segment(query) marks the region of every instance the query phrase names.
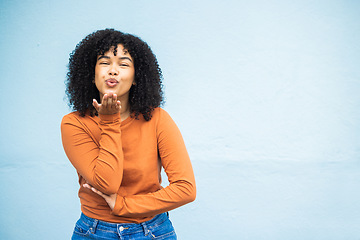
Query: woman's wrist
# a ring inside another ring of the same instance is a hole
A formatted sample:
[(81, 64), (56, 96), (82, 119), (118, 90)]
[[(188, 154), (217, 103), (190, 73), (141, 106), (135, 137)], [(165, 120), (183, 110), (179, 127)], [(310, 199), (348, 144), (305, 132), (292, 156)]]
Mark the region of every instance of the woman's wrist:
[(98, 115), (101, 121), (104, 122), (111, 122), (120, 121), (121, 117), (120, 116), (120, 112), (116, 112), (118, 113), (110, 114), (101, 114), (99, 113)]

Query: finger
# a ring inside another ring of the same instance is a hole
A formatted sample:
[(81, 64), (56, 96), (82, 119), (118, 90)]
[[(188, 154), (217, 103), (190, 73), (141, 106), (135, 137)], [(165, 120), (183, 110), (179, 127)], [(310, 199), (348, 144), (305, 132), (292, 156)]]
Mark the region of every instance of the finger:
[(117, 95), (115, 94), (113, 94), (112, 103), (112, 108), (115, 109), (116, 109), (117, 105)]
[(116, 108), (117, 110), (121, 109), (121, 102), (118, 100), (116, 103)]
[(113, 94), (111, 91), (108, 95), (107, 102), (107, 107), (108, 109), (112, 109), (113, 105)]
[(98, 111), (101, 105), (98, 103), (96, 99), (93, 99), (93, 104), (94, 108)]
[(107, 108), (105, 109), (112, 111), (110, 110), (114, 110), (116, 103), (117, 98), (116, 94), (115, 94), (112, 92), (108, 92), (107, 95), (106, 101), (104, 101), (105, 105), (104, 103), (104, 108)]
[(95, 193), (99, 195), (104, 198), (105, 198), (108, 196), (104, 194), (98, 190), (93, 187), (91, 187), (91, 190)]
[(99, 191), (95, 188), (91, 186), (87, 183), (83, 184), (83, 187), (89, 189), (95, 193), (103, 197), (108, 196), (104, 194), (100, 191)]
[(107, 107), (110, 111), (113, 107), (114, 103), (114, 95), (111, 91), (108, 96)]
[(117, 98), (117, 94), (113, 94), (112, 99), (111, 105), (110, 106), (112, 110), (118, 110), (119, 108), (118, 103), (116, 102), (118, 102)]
[(106, 108), (107, 107), (108, 95), (109, 94), (104, 94), (101, 104), (103, 108)]

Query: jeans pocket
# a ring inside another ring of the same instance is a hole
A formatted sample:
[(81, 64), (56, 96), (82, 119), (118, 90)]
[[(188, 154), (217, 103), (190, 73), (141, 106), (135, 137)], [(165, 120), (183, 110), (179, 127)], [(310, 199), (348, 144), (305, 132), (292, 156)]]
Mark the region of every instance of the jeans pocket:
[(177, 239), (175, 231), (170, 220), (168, 218), (167, 220), (162, 223), (162, 224), (155, 227), (156, 228), (151, 229), (151, 235), (152, 239), (162, 240), (166, 239), (170, 240), (174, 240)]
[(80, 218), (80, 220), (77, 221), (75, 226), (73, 234), (75, 235), (84, 236), (88, 236), (90, 234), (90, 230), (88, 225), (83, 223)]

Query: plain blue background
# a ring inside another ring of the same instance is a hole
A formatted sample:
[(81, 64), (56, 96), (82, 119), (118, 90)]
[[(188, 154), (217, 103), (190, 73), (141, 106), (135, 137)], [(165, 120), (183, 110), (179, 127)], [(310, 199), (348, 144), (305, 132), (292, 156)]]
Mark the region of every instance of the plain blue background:
[(64, 154), (61, 142), (60, 129), (61, 117), (71, 111), (64, 99), (64, 85), (69, 54), (80, 40), (93, 31), (110, 27), (139, 36), (152, 47), (163, 70), (167, 109), (181, 130), (194, 166), (198, 190), (197, 201), (169, 213), (181, 239), (316, 240), (360, 240), (360, 66), (360, 2), (343, 0), (303, 1), (168, 1), (164, 0), (154, 1), (88, 1), (2, 0), (0, 4), (0, 74), (1, 78), (0, 97), (1, 121), (0, 160), (0, 239), (56, 240), (69, 239), (80, 212), (76, 172)]

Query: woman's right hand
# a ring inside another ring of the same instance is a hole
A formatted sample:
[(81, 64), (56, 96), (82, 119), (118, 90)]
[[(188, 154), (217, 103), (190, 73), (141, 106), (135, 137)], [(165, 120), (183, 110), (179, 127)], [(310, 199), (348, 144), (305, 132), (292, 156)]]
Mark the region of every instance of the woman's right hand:
[(118, 193), (110, 194), (112, 195), (107, 195), (98, 190), (93, 187), (88, 183), (86, 183), (82, 185), (84, 186), (82, 187), (89, 189), (100, 196), (103, 197), (108, 204), (111, 209), (112, 210), (113, 210), (116, 202), (117, 194)]
[(117, 100), (117, 95), (111, 92), (104, 94), (100, 105), (96, 100), (97, 99), (93, 99), (93, 105), (99, 114), (108, 115), (114, 114), (120, 112), (121, 108), (121, 104), (119, 100)]

